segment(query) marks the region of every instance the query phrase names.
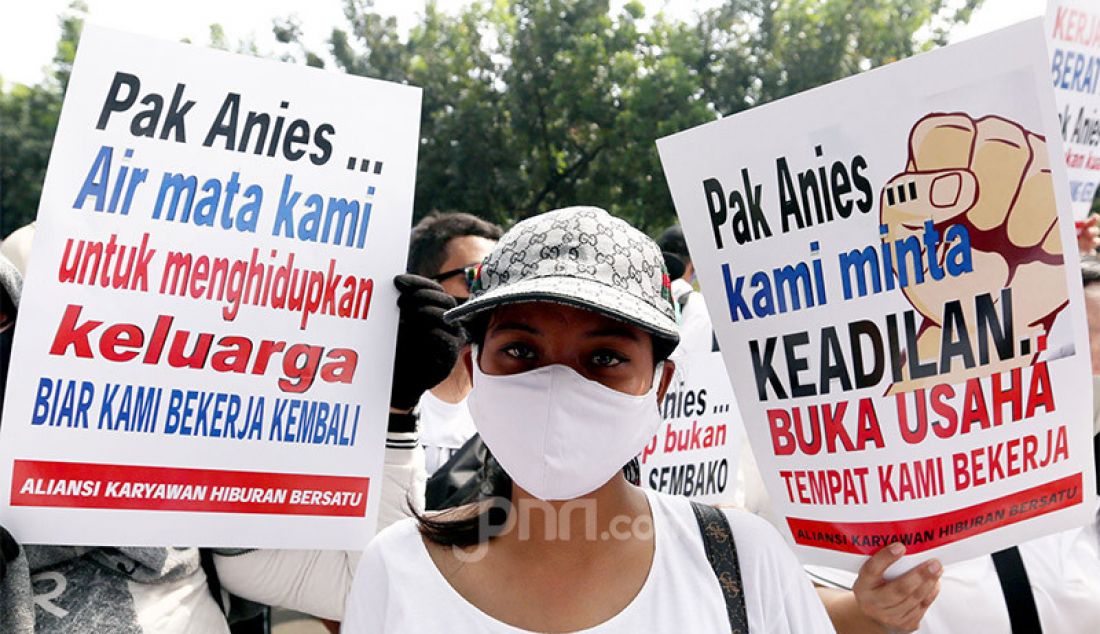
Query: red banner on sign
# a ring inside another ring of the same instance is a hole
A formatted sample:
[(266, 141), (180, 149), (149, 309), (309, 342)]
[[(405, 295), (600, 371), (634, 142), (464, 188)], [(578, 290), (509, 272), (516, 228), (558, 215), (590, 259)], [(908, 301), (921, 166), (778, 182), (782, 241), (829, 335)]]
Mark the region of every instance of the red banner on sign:
[(11, 494), (11, 506), (212, 512), (221, 513), (362, 517), (365, 513), (370, 478), (257, 472), (60, 462), (16, 460), (14, 464)]
[(788, 517), (788, 523), (797, 544), (822, 548), (848, 553), (869, 555), (894, 542), (905, 543), (907, 554), (916, 554), (999, 528), (1082, 503), (1082, 474), (1078, 473), (1061, 479), (969, 507), (927, 517), (898, 521), (838, 523)]

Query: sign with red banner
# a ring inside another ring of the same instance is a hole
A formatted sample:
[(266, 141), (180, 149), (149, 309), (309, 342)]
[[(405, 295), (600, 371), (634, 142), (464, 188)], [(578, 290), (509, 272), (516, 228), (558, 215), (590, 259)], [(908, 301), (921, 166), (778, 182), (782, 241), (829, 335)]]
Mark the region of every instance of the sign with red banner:
[(1041, 19), (938, 50), (660, 140), (661, 157), (764, 484), (793, 545), (807, 562), (856, 570), (867, 555), (896, 540), (908, 546), (904, 568), (935, 555), (947, 563), (987, 553), (1043, 534), (1083, 524), (1091, 517), (1093, 483), (1091, 374), (1075, 237)]
[(394, 275), (403, 271), (411, 217), (418, 139), (420, 89), (90, 27), (83, 32), (46, 175), (34, 243), (16, 329), (0, 439), (0, 522), (19, 542), (132, 546), (211, 546), (358, 549), (370, 538), (377, 515), (397, 316)]

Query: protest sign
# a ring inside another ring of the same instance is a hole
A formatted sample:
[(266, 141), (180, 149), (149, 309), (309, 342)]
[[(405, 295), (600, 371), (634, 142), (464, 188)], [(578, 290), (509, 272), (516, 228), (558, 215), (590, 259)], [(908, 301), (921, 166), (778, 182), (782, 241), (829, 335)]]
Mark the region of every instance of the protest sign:
[(47, 172), (15, 339), (0, 440), (0, 521), (20, 542), (105, 545), (207, 545), (298, 548), (361, 548), (369, 539), (377, 515), (397, 316), (392, 278), (404, 268), (414, 189), (420, 100), (419, 89), (90, 27), (83, 32)]
[(675, 495), (683, 495), (707, 504), (734, 504), (735, 498), (739, 458), (743, 442), (743, 427), (726, 371), (719, 352), (684, 355), (676, 359), (676, 373), (662, 404), (663, 423), (640, 456), (641, 484), (651, 489)]
[(1070, 194), (1075, 218), (1085, 218), (1091, 207), (1100, 178), (1100, 107), (1100, 5), (1084, 0), (1049, 0), (1046, 18), (1051, 74), (1056, 98), (1060, 128), (1060, 134), (1065, 150), (1065, 160), (1069, 176)]
[(934, 555), (949, 563), (1088, 521), (1093, 488), (1090, 369), (1077, 256), (1053, 95), (1050, 91), (1042, 23), (1038, 20), (900, 62), (660, 140), (660, 154), (764, 483), (795, 548), (805, 561), (855, 570), (867, 555), (896, 540), (909, 546), (902, 569)]

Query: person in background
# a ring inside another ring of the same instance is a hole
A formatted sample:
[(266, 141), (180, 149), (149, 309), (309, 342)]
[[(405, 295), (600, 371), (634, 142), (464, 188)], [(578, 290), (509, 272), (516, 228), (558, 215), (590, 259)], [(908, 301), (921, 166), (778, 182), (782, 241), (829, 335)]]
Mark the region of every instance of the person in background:
[(21, 293), (22, 283), (21, 271), (0, 253), (0, 407), (3, 403), (16, 315)]
[[(469, 297), (468, 277), (494, 247), (503, 232), (500, 227), (467, 213), (433, 213), (419, 222), (411, 232), (407, 272), (435, 280), (460, 304)], [(420, 442), (423, 447), (427, 476), (432, 475), (444, 464), (476, 433), (465, 401), (470, 389), (470, 378), (463, 364), (456, 363), (447, 377), (440, 383), (424, 393), (419, 402), (419, 424)], [(414, 363), (418, 360), (409, 359), (397, 361)]]
[[(19, 303), (22, 281), (20, 271), (0, 252), (0, 417), (2, 417), (2, 409), (11, 349), (12, 338), (17, 308)], [(14, 563), (20, 554), (19, 546), (8, 532), (0, 525), (0, 607), (8, 605), (10, 600), (4, 593), (9, 590), (3, 581), (7, 573), (8, 565)]]
[(717, 346), (712, 324), (703, 294), (694, 290), (693, 285), (696, 278), (696, 272), (680, 225), (673, 225), (664, 231), (657, 241), (670, 271), (672, 294), (680, 313), (681, 342), (677, 349), (673, 354), (673, 359), (688, 355), (701, 354), (717, 350)]
[[(905, 552), (898, 543), (870, 557), (856, 578), (824, 568), (810, 567), (811, 575), (830, 587), (818, 587), (839, 634), (885, 634), (917, 632), (931, 634), (971, 634), (979, 632), (1022, 634), (1051, 634), (1100, 632), (1100, 515), (1095, 514), (1100, 488), (1099, 482), (1085, 491), (1094, 511), (1093, 521), (1082, 527), (1032, 540), (988, 556), (942, 566), (932, 560), (893, 580), (886, 580), (882, 573)], [(1093, 256), (1082, 257), (1081, 270), (1092, 363), (1094, 449), (1100, 449), (1100, 262)], [(1095, 250), (1097, 237), (1095, 232), (1084, 238), (1092, 244), (1079, 240), (1080, 251)]]
[(32, 222), (11, 233), (0, 242), (0, 255), (5, 256), (18, 272), (22, 275), (26, 274), (28, 260), (36, 229), (36, 224)]

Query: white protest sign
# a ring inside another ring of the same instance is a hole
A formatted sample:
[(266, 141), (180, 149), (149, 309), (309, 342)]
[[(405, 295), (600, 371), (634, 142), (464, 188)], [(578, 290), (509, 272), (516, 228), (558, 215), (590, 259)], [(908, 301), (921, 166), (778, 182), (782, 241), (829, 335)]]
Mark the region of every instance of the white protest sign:
[(403, 270), (412, 211), (420, 101), (420, 89), (90, 27), (84, 29), (48, 168), (15, 338), (0, 441), (0, 522), (23, 543), (360, 549), (371, 536), (377, 515), (397, 316), (393, 276)]
[(684, 496), (709, 504), (733, 504), (736, 491), (738, 464), (744, 437), (744, 430), (726, 371), (718, 352), (682, 356), (676, 359), (677, 371), (662, 404), (663, 424), (639, 457), (642, 485), (653, 490)]
[(1057, 104), (1061, 138), (1065, 149), (1065, 160), (1068, 171), (1071, 200), (1075, 217), (1079, 219), (1086, 217), (1093, 201), (1100, 178), (1100, 105), (1100, 4), (1085, 0), (1049, 0), (1046, 21), (1050, 61), (1050, 70)]
[(805, 561), (855, 570), (868, 554), (895, 540), (909, 544), (904, 568), (934, 555), (948, 562), (983, 554), (1039, 535), (1082, 524), (1090, 517), (1093, 486), (1089, 357), (1071, 212), (1064, 170), (1040, 19), (910, 59), (663, 139), (657, 144), (764, 483), (797, 551)]

